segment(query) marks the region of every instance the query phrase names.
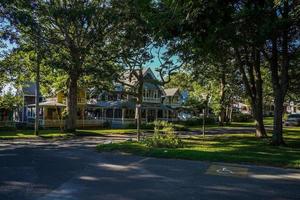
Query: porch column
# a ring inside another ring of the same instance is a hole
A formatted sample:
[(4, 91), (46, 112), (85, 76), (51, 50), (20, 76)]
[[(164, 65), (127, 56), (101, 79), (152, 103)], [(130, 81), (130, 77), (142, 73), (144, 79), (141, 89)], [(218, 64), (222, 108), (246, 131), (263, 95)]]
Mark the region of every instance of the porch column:
[(85, 119), (85, 115), (84, 117), (85, 113), (85, 107), (82, 107), (82, 117), (83, 127), (84, 129), (85, 120), (84, 122)]
[(46, 115), (45, 111), (45, 107), (42, 107), (42, 110), (43, 122), (45, 122), (45, 115)]
[(122, 108), (122, 124), (124, 124), (125, 115), (126, 109), (124, 108)]
[(167, 111), (167, 116), (166, 117), (168, 122), (169, 120), (169, 110), (165, 110)]
[(158, 109), (156, 107), (155, 112), (155, 120), (157, 120), (158, 116)]
[(146, 107), (145, 112), (146, 123), (148, 123), (148, 109)]
[(113, 117), (112, 117), (114, 121), (115, 115), (115, 108), (113, 108)]
[(178, 113), (176, 109), (173, 113), (174, 116), (173, 117), (172, 121), (177, 121), (177, 119)]
[(101, 119), (104, 120), (104, 110), (105, 109), (101, 108), (102, 116), (101, 114)]

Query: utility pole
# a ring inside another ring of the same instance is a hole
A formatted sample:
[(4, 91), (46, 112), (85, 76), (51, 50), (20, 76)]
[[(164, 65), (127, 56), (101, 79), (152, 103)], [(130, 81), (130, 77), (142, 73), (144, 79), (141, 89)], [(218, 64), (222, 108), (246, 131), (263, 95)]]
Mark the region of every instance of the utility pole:
[[(35, 96), (36, 94), (35, 99), (36, 114), (35, 119), (35, 135), (38, 136), (39, 134), (39, 115), (40, 111), (39, 104), (40, 85), (39, 86), (40, 80), (40, 54), (38, 50), (36, 50), (36, 56), (37, 60), (36, 61), (36, 78), (35, 83), (36, 85)], [(37, 45), (39, 45), (39, 42), (37, 42)]]
[(205, 121), (206, 113), (208, 116), (209, 112), (209, 104), (211, 100), (211, 96), (209, 94), (205, 94), (207, 95), (204, 95), (205, 101), (204, 107), (202, 113), (203, 111), (202, 123), (203, 121), (202, 126), (202, 134), (204, 138), (205, 135)]
[(205, 134), (205, 108), (203, 108), (203, 112), (202, 121), (203, 122), (202, 125), (202, 134), (204, 138)]

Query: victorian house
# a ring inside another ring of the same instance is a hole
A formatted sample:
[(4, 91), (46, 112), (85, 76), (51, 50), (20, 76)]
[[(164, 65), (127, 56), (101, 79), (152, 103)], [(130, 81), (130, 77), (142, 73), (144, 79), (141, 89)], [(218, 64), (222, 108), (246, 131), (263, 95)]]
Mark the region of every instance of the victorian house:
[[(102, 92), (97, 98), (87, 100), (86, 90), (82, 88), (78, 90), (78, 102), (77, 125), (79, 128), (103, 126), (120, 127), (124, 127), (135, 123), (135, 118), (136, 100), (134, 96), (130, 95), (126, 92), (126, 87), (116, 83), (114, 91), (109, 91)], [(175, 88), (171, 89), (165, 89), (158, 84), (155, 76), (151, 69), (149, 68), (143, 70), (143, 76), (149, 80), (154, 80), (143, 83), (143, 102), (141, 106), (142, 111), (141, 115), (143, 123), (151, 122), (155, 120), (176, 121), (178, 120), (178, 115), (177, 111), (181, 104), (181, 96), (179, 90)], [(44, 127), (60, 127), (64, 126), (64, 120), (63, 113), (66, 107), (66, 96), (64, 92), (60, 90), (55, 97), (44, 99), (40, 104), (40, 124)], [(26, 112), (26, 116), (25, 118), (27, 122), (33, 122), (35, 117), (35, 105), (33, 101), (32, 103), (25, 106)], [(137, 84), (133, 79), (126, 79), (129, 77), (123, 77), (127, 84)]]
[[(113, 127), (118, 127), (125, 126), (129, 124), (134, 124), (135, 120), (136, 98), (126, 92), (126, 85), (134, 86), (137, 82), (134, 78), (130, 78), (127, 74), (123, 78), (126, 83), (125, 85), (117, 84), (114, 92), (104, 92), (100, 94), (97, 100), (93, 100), (96, 103), (88, 105), (90, 117), (100, 119), (108, 123)], [(151, 68), (143, 69), (143, 76), (148, 81), (143, 83), (143, 98), (141, 106), (141, 117), (143, 123), (151, 122), (156, 120), (173, 121), (178, 121), (178, 116), (177, 109), (181, 106), (181, 96), (178, 89), (175, 88), (171, 89), (165, 89), (159, 85), (155, 75), (152, 71)]]

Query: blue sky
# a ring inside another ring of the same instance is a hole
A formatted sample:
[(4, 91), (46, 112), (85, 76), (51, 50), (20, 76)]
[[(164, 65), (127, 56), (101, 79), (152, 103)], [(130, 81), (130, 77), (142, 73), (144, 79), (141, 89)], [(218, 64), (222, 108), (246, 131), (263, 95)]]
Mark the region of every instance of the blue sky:
[[(4, 51), (8, 51), (12, 49), (14, 46), (15, 45), (9, 44), (11, 43), (7, 41), (3, 41), (4, 43), (7, 47), (5, 48), (0, 48), (0, 54), (1, 56)], [(0, 55), (0, 60), (2, 58)]]

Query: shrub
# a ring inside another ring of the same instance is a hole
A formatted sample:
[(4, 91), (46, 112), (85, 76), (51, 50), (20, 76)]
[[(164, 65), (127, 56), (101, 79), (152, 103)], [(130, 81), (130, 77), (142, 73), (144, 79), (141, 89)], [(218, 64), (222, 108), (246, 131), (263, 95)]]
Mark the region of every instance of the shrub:
[(0, 127), (0, 132), (1, 132), (4, 131), (2, 132), (7, 131), (16, 131), (17, 130), (16, 127), (8, 126), (2, 126), (4, 127)]
[[(17, 123), (16, 124), (16, 128), (19, 130), (34, 130), (34, 125), (32, 124), (28, 124), (25, 122), (19, 122)], [(39, 127), (42, 128), (42, 126)]]
[(154, 128), (154, 123), (152, 122), (148, 122), (150, 123), (145, 123), (141, 124), (141, 129), (148, 129), (149, 131), (149, 129), (153, 130)]
[(240, 113), (241, 112), (236, 112), (232, 114), (232, 121), (237, 122), (252, 122), (254, 121), (252, 115), (248, 114)]
[(102, 125), (103, 128), (111, 128), (111, 123), (110, 123), (107, 121), (105, 121)]
[(136, 128), (136, 124), (134, 123), (128, 123), (130, 124), (126, 124), (124, 128), (129, 129), (135, 129)]
[(175, 124), (173, 125), (175, 130), (178, 131), (188, 131), (189, 130), (185, 125), (179, 124)]
[[(188, 119), (190, 120), (179, 122), (183, 125), (188, 126), (195, 126), (203, 124), (203, 118), (201, 117), (194, 117), (196, 118)], [(214, 117), (205, 117), (205, 124), (208, 125), (212, 125), (216, 124), (216, 118)]]
[(289, 114), (285, 112), (283, 115), (283, 121), (285, 121), (289, 118), (288, 117)]
[(153, 136), (146, 139), (145, 142), (148, 147), (168, 148), (176, 148), (183, 147), (183, 144), (179, 137), (176, 134), (172, 123), (169, 123), (165, 121), (158, 121), (154, 122), (155, 127), (154, 128), (154, 132)]
[[(153, 130), (154, 128), (154, 124), (152, 123), (142, 123), (140, 127), (142, 129), (149, 130), (149, 129)], [(136, 128), (136, 124), (134, 123), (129, 123), (131, 124), (127, 124), (125, 127), (125, 128), (130, 129), (135, 129)]]

